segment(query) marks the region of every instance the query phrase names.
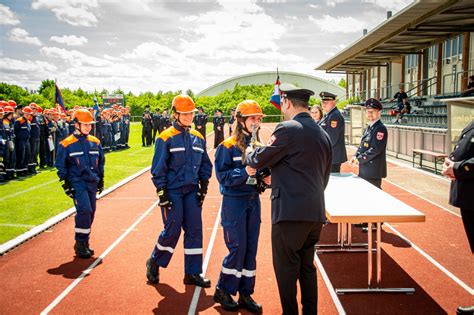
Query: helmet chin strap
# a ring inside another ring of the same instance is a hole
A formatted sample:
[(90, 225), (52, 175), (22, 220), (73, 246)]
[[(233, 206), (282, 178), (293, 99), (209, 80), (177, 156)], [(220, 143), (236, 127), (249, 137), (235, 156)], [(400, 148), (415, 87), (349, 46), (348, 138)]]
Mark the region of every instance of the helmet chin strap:
[(82, 124), (79, 122), (74, 122), (77, 123), (79, 128), (75, 128), (76, 132), (77, 130), (78, 135), (83, 136), (84, 136), (86, 135), (82, 133), (81, 128)]
[(177, 113), (178, 115), (177, 121), (179, 125), (180, 125), (185, 128), (190, 128), (191, 126), (192, 125), (187, 126), (184, 124), (183, 123), (180, 119), (180, 113)]

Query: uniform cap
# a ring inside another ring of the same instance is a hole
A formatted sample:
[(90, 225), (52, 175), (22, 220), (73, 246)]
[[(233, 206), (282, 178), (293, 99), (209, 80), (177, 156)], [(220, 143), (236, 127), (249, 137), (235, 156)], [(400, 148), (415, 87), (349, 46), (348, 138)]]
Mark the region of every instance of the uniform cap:
[(33, 113), (33, 109), (29, 106), (27, 106), (23, 108), (23, 112), (27, 114), (31, 114)]
[(370, 98), (365, 102), (365, 106), (368, 108), (370, 108), (378, 110), (382, 110), (383, 106), (382, 106), (381, 102), (374, 98)]
[(87, 124), (91, 124), (95, 123), (95, 122), (92, 115), (88, 110), (84, 109), (77, 109), (74, 114), (73, 116), (74, 120), (78, 122), (78, 123)]
[(263, 113), (261, 108), (257, 102), (253, 100), (245, 100), (238, 104), (237, 109), (237, 115), (239, 115), (243, 117), (254, 116), (265, 116)]
[(189, 113), (194, 112), (196, 111), (196, 107), (194, 102), (190, 96), (186, 95), (178, 95), (173, 98), (172, 103), (172, 110), (178, 113)]
[(329, 92), (324, 92), (324, 91), (319, 94), (319, 95), (322, 101), (323, 100), (335, 100), (337, 96), (337, 95), (334, 94)]
[(307, 102), (309, 101), (310, 96), (314, 95), (313, 91), (308, 89), (300, 88), (292, 84), (288, 83), (282, 83), (279, 87), (280, 92), (281, 90), (281, 96), (284, 97), (288, 98), (302, 101)]

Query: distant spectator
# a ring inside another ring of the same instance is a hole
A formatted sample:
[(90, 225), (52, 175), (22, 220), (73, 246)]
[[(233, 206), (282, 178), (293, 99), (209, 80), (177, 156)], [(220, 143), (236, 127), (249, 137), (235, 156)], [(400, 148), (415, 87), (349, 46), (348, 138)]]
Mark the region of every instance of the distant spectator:
[(463, 97), (474, 96), (474, 75), (473, 75), (469, 77), (469, 81), (467, 87), (467, 89), (462, 92), (461, 95)]
[(395, 110), (396, 114), (396, 123), (399, 123), (404, 114), (410, 114), (411, 110), (411, 106), (407, 98), (406, 98), (402, 100), (402, 104)]
[(323, 112), (321, 107), (317, 105), (315, 105), (311, 107), (310, 110), (311, 117), (313, 118), (315, 122), (319, 122), (323, 116)]

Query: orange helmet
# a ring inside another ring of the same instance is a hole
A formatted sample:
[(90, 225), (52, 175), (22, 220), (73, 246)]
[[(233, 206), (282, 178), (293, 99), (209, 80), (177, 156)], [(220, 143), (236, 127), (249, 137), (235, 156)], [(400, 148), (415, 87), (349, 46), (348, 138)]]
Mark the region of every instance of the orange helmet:
[(89, 111), (85, 109), (77, 109), (74, 114), (73, 117), (74, 120), (79, 123), (86, 124), (91, 124), (95, 123), (94, 119), (90, 111)]
[(23, 108), (23, 113), (29, 114), (31, 115), (33, 113), (33, 109), (29, 106), (27, 106)]
[(257, 102), (253, 100), (245, 100), (238, 104), (238, 105), (236, 109), (236, 113), (237, 115), (242, 117), (255, 116), (260, 116), (264, 117), (265, 116), (263, 113), (261, 108)]
[(0, 115), (4, 115), (4, 108), (2, 107), (0, 107)]
[(4, 107), (9, 105), (9, 103), (5, 101), (1, 100), (0, 103), (0, 107)]
[(191, 97), (187, 95), (178, 95), (173, 98), (172, 103), (172, 110), (178, 113), (188, 113), (195, 112), (196, 110), (195, 104)]
[(42, 108), (38, 105), (37, 107), (37, 111), (38, 113), (42, 113), (43, 112)]
[(13, 100), (9, 100), (8, 103), (13, 109), (15, 109), (17, 105), (15, 101)]
[(14, 111), (13, 107), (12, 107), (8, 105), (9, 106), (5, 106), (4, 109), (5, 114), (9, 113), (13, 113)]
[(29, 104), (29, 107), (33, 108), (31, 109), (36, 109), (37, 108), (37, 104), (33, 102)]

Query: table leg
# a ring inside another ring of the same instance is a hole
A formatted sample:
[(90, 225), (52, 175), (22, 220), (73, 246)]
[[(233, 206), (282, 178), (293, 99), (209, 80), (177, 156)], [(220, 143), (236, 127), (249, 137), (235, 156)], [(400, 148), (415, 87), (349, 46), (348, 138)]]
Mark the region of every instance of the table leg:
[(382, 270), (381, 261), (381, 222), (377, 222), (376, 225), (377, 225), (376, 238), (376, 259), (377, 267), (376, 265), (377, 271), (377, 288), (381, 289), (381, 274)]
[(373, 257), (372, 250), (372, 224), (370, 221), (368, 224), (368, 268), (368, 286), (369, 290), (371, 288), (372, 280), (372, 255)]

